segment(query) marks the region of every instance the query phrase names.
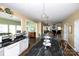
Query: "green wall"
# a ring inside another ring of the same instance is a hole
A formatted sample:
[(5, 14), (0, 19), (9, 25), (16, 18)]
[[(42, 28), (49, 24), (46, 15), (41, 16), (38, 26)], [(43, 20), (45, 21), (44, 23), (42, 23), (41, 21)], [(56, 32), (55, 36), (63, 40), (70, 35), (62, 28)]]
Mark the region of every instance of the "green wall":
[(28, 32), (35, 32), (36, 28), (36, 25), (34, 21), (28, 20), (28, 23), (27, 21), (26, 25), (28, 28)]
[(7, 24), (16, 25), (20, 25), (22, 24), (18, 21), (10, 20), (11, 19), (0, 18), (0, 24)]

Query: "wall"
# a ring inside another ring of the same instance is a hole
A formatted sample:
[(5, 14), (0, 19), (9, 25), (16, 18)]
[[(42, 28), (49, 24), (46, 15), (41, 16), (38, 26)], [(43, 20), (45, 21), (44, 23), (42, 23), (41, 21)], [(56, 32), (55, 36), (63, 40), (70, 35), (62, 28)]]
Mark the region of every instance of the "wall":
[(42, 22), (38, 22), (37, 25), (37, 29), (38, 33), (37, 31), (39, 37), (40, 36), (43, 34), (43, 26), (44, 26)]
[[(64, 25), (65, 23), (68, 27), (68, 41), (70, 45), (74, 48), (74, 21), (79, 20), (79, 11), (78, 11), (74, 13), (70, 16), (64, 21), (63, 20), (62, 27), (62, 31), (63, 29), (62, 35), (64, 35), (63, 32), (64, 34)], [(69, 26), (72, 26), (72, 33), (69, 33)], [(63, 36), (63, 37), (64, 37), (65, 36)]]
[(21, 25), (20, 22), (21, 21), (15, 21), (7, 19), (1, 18), (0, 19), (0, 24), (8, 24), (17, 25)]

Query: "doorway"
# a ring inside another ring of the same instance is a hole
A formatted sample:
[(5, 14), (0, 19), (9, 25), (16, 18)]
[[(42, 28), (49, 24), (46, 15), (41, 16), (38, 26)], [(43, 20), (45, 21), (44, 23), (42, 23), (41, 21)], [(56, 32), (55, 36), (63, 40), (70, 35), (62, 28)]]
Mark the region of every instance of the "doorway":
[(64, 41), (65, 39), (68, 43), (68, 28), (67, 24), (64, 24)]
[(79, 20), (76, 20), (74, 23), (74, 48), (76, 52), (79, 52)]

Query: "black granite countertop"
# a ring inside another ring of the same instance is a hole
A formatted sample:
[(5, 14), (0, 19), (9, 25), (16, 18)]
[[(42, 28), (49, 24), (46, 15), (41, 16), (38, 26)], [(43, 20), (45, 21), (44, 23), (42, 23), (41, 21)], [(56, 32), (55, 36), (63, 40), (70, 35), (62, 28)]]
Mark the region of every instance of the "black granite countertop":
[(26, 38), (29, 38), (27, 37), (22, 37), (18, 38), (15, 38), (14, 41), (4, 43), (0, 43), (0, 48), (6, 47), (10, 45), (20, 41)]

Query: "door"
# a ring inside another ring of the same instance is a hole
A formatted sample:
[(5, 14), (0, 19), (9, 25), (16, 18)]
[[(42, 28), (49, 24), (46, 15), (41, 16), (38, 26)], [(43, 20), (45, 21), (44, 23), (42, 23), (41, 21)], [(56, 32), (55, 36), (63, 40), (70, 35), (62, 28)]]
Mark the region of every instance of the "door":
[(18, 42), (16, 43), (15, 43), (6, 47), (4, 47), (4, 56), (18, 56), (19, 54), (19, 49), (20, 51), (19, 46), (19, 42)]
[(67, 24), (64, 24), (64, 40), (68, 41), (68, 28)]
[(0, 56), (3, 56), (4, 54), (4, 48), (0, 48)]
[(74, 46), (76, 47), (74, 47), (77, 53), (78, 51), (79, 53), (79, 20), (78, 20), (74, 22)]
[(20, 42), (20, 54), (28, 48), (28, 39), (27, 38), (22, 40)]

